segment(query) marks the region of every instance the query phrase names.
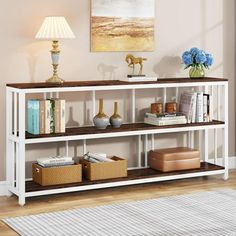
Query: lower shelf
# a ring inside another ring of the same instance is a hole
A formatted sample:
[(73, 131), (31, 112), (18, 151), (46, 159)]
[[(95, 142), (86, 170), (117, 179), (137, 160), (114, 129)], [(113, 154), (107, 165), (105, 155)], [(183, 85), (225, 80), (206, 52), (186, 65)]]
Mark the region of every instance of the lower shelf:
[(169, 180), (194, 177), (211, 175), (218, 174), (224, 174), (224, 167), (223, 167), (205, 162), (202, 162), (199, 169), (186, 170), (182, 171), (169, 172), (165, 173), (148, 168), (132, 170), (128, 170), (128, 176), (123, 178), (110, 179), (106, 180), (90, 181), (85, 179), (80, 183), (62, 185), (48, 186), (44, 187), (32, 181), (26, 181), (26, 197), (35, 196), (68, 192), (80, 191), (94, 189), (123, 186), (135, 184), (148, 183)]

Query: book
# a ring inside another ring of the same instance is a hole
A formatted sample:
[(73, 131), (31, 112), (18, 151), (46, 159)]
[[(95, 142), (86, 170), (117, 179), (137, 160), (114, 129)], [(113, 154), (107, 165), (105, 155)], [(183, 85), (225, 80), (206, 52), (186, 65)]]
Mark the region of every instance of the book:
[(191, 102), (193, 102), (192, 106), (192, 110), (191, 123), (195, 123), (196, 121), (196, 110), (197, 96), (197, 92), (193, 92), (193, 101)]
[(152, 117), (145, 117), (144, 119), (144, 123), (158, 126), (170, 125), (181, 124), (186, 124), (187, 122), (187, 121), (186, 117), (185, 117), (181, 119), (177, 119), (161, 120), (157, 120), (156, 118)]
[(39, 101), (40, 105), (40, 123), (39, 121), (40, 125), (40, 134), (49, 134), (50, 132), (50, 101), (48, 100), (41, 100)]
[(50, 133), (55, 133), (55, 114), (54, 116), (55, 112), (55, 100), (53, 99), (48, 100), (50, 101)]
[(55, 132), (57, 133), (61, 133), (65, 132), (65, 100), (57, 99), (55, 99), (54, 102), (55, 102), (54, 115), (54, 120)]
[(147, 113), (146, 112), (145, 117), (149, 118), (147, 117), (153, 117), (157, 119), (158, 120), (168, 120), (173, 119), (175, 120), (180, 119), (184, 119), (186, 118), (184, 114), (182, 113), (167, 113), (157, 114), (151, 113)]
[(112, 159), (106, 157), (106, 154), (102, 154), (94, 153), (87, 152), (84, 156), (84, 159), (91, 162), (113, 162), (113, 160), (110, 160)]
[(181, 112), (186, 115), (188, 124), (189, 123), (202, 122), (208, 122), (212, 121), (213, 117), (213, 104), (212, 95), (208, 94), (206, 94), (200, 91), (201, 92), (185, 92), (181, 94), (180, 103), (180, 112)]
[(179, 108), (180, 112), (184, 113), (187, 119), (187, 123), (191, 123), (193, 119), (193, 108), (195, 104), (194, 103), (194, 97), (196, 96), (195, 93), (191, 92), (186, 92), (182, 93), (180, 99)]
[(152, 77), (140, 76), (136, 76), (134, 77), (127, 77), (128, 82), (146, 82), (144, 81), (149, 82), (156, 81), (159, 79), (156, 77)]
[(211, 122), (213, 119), (213, 102), (212, 95), (210, 94), (203, 94), (203, 109), (204, 119), (205, 117), (204, 121), (209, 122)]
[(27, 101), (27, 131), (32, 134), (38, 135), (40, 133), (39, 120), (39, 101), (37, 100), (32, 99)]
[(63, 166), (72, 165), (76, 163), (73, 161), (65, 161), (64, 162), (60, 162), (48, 163), (44, 163), (38, 162), (36, 163), (43, 167), (50, 167)]
[(27, 130), (30, 134), (33, 130), (33, 121), (32, 123), (33, 115), (33, 111), (32, 107), (33, 105), (32, 100), (28, 100), (27, 103)]
[(44, 100), (40, 100), (40, 105), (38, 106), (40, 106), (39, 110), (40, 114), (40, 123), (39, 121), (40, 125), (40, 134), (44, 134), (45, 132), (45, 104)]
[(213, 103), (213, 96), (211, 95), (209, 95), (208, 105), (209, 109), (209, 122), (213, 121), (214, 112), (213, 108), (214, 110)]
[(50, 133), (50, 125), (51, 119), (50, 114), (51, 108), (51, 104), (49, 99), (45, 100), (48, 102), (46, 102), (45, 113), (46, 111), (45, 117), (46, 121), (45, 119), (45, 133), (48, 134)]
[(37, 161), (39, 163), (46, 164), (57, 163), (61, 163), (66, 162), (73, 161), (72, 157), (64, 156), (56, 156), (52, 157), (46, 157), (38, 158)]
[(197, 92), (197, 96), (196, 111), (196, 122), (203, 122), (203, 92)]
[(209, 122), (209, 94), (203, 94), (203, 122)]
[(28, 100), (27, 106), (28, 114), (28, 127), (27, 129), (29, 133), (36, 134), (46, 134), (53, 133), (58, 132), (56, 133), (61, 133), (65, 132), (65, 100), (57, 99), (48, 99), (44, 100), (30, 99), (32, 100)]
[(66, 126), (65, 128), (66, 124), (66, 116), (65, 118), (66, 112), (66, 102), (65, 100), (61, 100), (61, 104), (60, 117), (60, 130), (61, 132), (65, 132), (66, 130)]

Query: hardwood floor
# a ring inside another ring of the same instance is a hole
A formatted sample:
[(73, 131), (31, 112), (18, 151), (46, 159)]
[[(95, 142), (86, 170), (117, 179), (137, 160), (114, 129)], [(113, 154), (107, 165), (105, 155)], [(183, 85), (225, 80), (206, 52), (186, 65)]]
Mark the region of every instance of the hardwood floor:
[[(8, 197), (0, 197), (0, 218), (2, 219), (8, 217), (22, 216), (32, 214), (36, 214), (54, 211), (85, 207), (89, 207), (120, 202), (124, 202), (136, 200), (155, 198), (196, 192), (220, 188), (231, 188), (236, 190), (236, 170), (230, 171), (230, 177), (228, 181), (224, 181), (221, 176), (204, 177), (180, 180), (171, 181), (158, 183), (116, 188), (80, 192), (67, 194), (53, 195), (40, 197), (28, 198), (25, 207), (19, 207), (16, 196)], [(0, 220), (0, 235), (7, 236), (18, 235), (1, 221)]]

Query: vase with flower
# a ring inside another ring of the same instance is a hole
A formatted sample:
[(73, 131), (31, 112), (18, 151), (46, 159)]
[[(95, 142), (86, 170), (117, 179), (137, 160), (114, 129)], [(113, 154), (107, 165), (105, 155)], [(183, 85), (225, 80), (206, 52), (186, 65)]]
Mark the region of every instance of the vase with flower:
[(200, 78), (205, 76), (205, 73), (204, 68), (209, 69), (209, 65), (210, 67), (213, 63), (213, 57), (211, 54), (207, 53), (206, 52), (195, 47), (193, 49), (192, 47), (189, 51), (185, 51), (182, 56), (182, 60), (185, 65), (185, 69), (192, 67), (190, 68), (189, 74), (190, 78)]

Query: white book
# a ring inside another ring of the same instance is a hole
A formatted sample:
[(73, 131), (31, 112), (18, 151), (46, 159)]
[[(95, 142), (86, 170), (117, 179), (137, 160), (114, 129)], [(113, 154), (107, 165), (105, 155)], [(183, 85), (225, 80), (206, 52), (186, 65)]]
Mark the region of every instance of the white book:
[(128, 82), (149, 82), (156, 81), (159, 79), (156, 77), (150, 77), (142, 76), (138, 76), (136, 77), (127, 77)]
[(173, 120), (184, 119), (185, 117), (185, 115), (176, 115), (164, 116), (160, 116), (157, 114), (151, 113), (147, 113), (146, 112), (145, 117), (149, 118), (147, 117), (152, 117), (156, 119), (157, 120)]
[(159, 121), (154, 118), (155, 119), (151, 118), (147, 118), (145, 116), (144, 120), (144, 123), (158, 126), (170, 125), (181, 124), (185, 124), (187, 123), (187, 119), (186, 118), (177, 120), (173, 120)]
[(65, 109), (66, 104), (65, 100), (61, 100), (61, 104), (60, 117), (60, 132), (65, 132), (65, 122), (66, 124), (65, 115), (65, 111), (66, 107)]
[(50, 114), (51, 104), (49, 100), (39, 100), (39, 107), (40, 117), (39, 121), (40, 129), (40, 134), (50, 134)]
[(46, 113), (46, 100), (39, 100), (39, 114), (40, 112), (39, 116), (40, 114), (39, 122), (40, 130), (40, 134), (45, 134), (45, 129)]
[(50, 117), (51, 104), (50, 100), (46, 100), (45, 103), (45, 134), (50, 134), (50, 129), (51, 115)]
[(39, 165), (43, 167), (50, 167), (61, 166), (72, 165), (76, 162), (72, 161), (64, 161), (66, 162), (61, 162), (47, 163), (38, 162)]
[[(90, 154), (88, 151), (88, 153), (84, 155), (84, 159), (90, 162), (95, 163), (100, 163), (101, 161), (90, 156), (88, 155)], [(93, 155), (99, 156), (105, 158), (107, 158), (107, 155), (103, 153), (93, 153)]]
[(196, 113), (196, 122), (203, 122), (203, 92), (198, 92), (197, 94), (197, 98)]
[(106, 156), (95, 153), (92, 153), (89, 152), (83, 156), (86, 156), (90, 158), (92, 158), (100, 162), (113, 162), (113, 160), (110, 160), (112, 159), (106, 157)]
[(203, 94), (203, 122), (209, 122), (209, 110), (208, 112), (209, 105), (208, 103), (209, 99), (209, 95), (207, 94)]
[(55, 104), (54, 115), (55, 132), (58, 133), (64, 133), (65, 131), (65, 100), (58, 99), (54, 99)]
[(196, 122), (196, 110), (197, 96), (197, 92), (193, 92), (193, 100), (192, 109), (192, 113), (191, 122), (194, 123)]

